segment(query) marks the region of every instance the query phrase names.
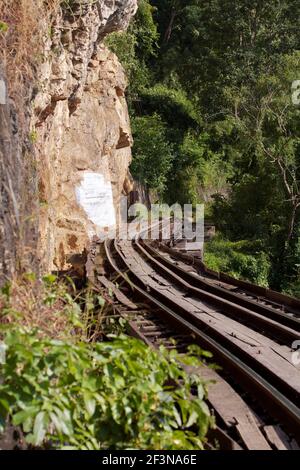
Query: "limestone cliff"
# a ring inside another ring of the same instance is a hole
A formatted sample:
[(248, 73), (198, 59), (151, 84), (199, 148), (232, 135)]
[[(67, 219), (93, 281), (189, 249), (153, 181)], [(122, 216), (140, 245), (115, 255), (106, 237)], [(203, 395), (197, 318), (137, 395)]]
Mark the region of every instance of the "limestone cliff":
[(39, 216), (38, 221), (38, 258), (43, 270), (66, 269), (70, 255), (82, 252), (94, 235), (104, 232), (117, 223), (119, 201), (122, 193), (128, 189), (126, 182), (131, 156), (132, 139), (125, 96), (126, 76), (116, 56), (105, 47), (103, 40), (109, 32), (125, 30), (137, 9), (137, 0), (74, 0), (61, 3), (52, 19), (51, 29), (46, 24), (41, 62), (37, 67), (30, 112), (30, 134), (32, 138), (36, 163), (35, 181), (38, 187)]

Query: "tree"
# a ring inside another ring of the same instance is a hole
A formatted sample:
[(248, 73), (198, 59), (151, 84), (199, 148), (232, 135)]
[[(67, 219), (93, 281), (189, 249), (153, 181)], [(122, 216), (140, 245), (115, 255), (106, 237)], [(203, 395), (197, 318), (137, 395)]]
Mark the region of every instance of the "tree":
[[(176, 0), (153, 0), (153, 4), (157, 7), (158, 28), (161, 34), (161, 49), (159, 73), (163, 73), (167, 81), (175, 74), (179, 77), (180, 83), (199, 103), (209, 120), (219, 119), (229, 110), (225, 107), (223, 88), (232, 85), (240, 86), (247, 82), (255, 83), (257, 74), (266, 71), (272, 73), (272, 69), (283, 54), (288, 54), (299, 47), (299, 37), (294, 19), (300, 16), (300, 3), (296, 0), (270, 0), (262, 2), (258, 0), (189, 0), (180, 1), (180, 12)], [(177, 13), (172, 25), (172, 33), (168, 42), (164, 41), (164, 33), (168, 28), (170, 14), (175, 8)]]
[(245, 139), (249, 139), (249, 144), (259, 159), (267, 159), (267, 164), (274, 165), (278, 180), (285, 193), (284, 207), (287, 214), (287, 224), (285, 246), (285, 250), (288, 249), (293, 236), (298, 210), (300, 206), (300, 138), (297, 131), (300, 127), (300, 110), (291, 101), (291, 84), (300, 67), (300, 53), (298, 52), (292, 55), (283, 56), (278, 64), (277, 70), (271, 75), (264, 74), (258, 77), (256, 84), (250, 87), (244, 87), (236, 97), (234, 107), (234, 114), (237, 124)]
[(133, 153), (133, 162), (131, 166), (131, 170), (135, 178), (145, 185), (147, 189), (157, 190), (160, 194), (164, 191), (168, 173), (171, 167), (171, 163), (173, 158), (172, 149), (172, 144), (166, 139), (166, 125), (162, 119), (157, 113), (150, 116), (135, 117), (132, 122), (134, 142)]

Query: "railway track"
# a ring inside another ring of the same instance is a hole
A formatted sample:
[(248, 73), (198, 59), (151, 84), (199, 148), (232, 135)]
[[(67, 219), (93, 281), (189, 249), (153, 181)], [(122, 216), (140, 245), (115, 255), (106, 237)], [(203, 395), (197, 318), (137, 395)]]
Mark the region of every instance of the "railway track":
[(122, 287), (117, 287), (119, 298), (127, 305), (125, 314), (132, 334), (153, 347), (163, 344), (167, 347), (184, 351), (189, 344), (198, 344), (201, 348), (213, 352), (213, 360), (223, 368), (218, 373), (205, 366), (200, 372), (204, 378), (216, 381), (209, 393), (209, 403), (217, 419), (216, 437), (222, 448), (267, 449), (286, 449), (297, 448), (296, 441), (300, 443), (300, 411), (299, 406), (300, 388), (299, 371), (291, 362), (291, 342), (300, 337), (297, 305), (286, 305), (265, 301), (262, 295), (257, 301), (248, 289), (244, 295), (240, 286), (233, 286), (207, 273), (205, 277), (193, 258), (185, 259), (173, 250), (160, 244), (155, 246), (137, 236), (133, 241), (122, 240), (106, 241), (105, 247), (108, 269), (112, 279), (122, 279)]
[(300, 332), (300, 300), (251, 284), (247, 282), (235, 279), (223, 273), (218, 273), (206, 268), (203, 262), (189, 254), (181, 253), (176, 250), (169, 247), (165, 244), (157, 242), (149, 243), (142, 240), (141, 242), (144, 248), (166, 266), (170, 267), (184, 279), (191, 283), (194, 287), (204, 288), (209, 292), (216, 293), (226, 299), (232, 300), (239, 304), (250, 308), (257, 313), (261, 313), (269, 318), (277, 318), (281, 323), (294, 329)]
[(300, 337), (300, 319), (272, 308), (260, 302), (255, 302), (247, 296), (245, 297), (230, 290), (207, 281), (200, 277), (195, 275), (167, 259), (156, 250), (142, 240), (136, 239), (134, 243), (137, 250), (141, 255), (145, 259), (153, 266), (157, 267), (160, 272), (171, 279), (176, 284), (184, 288), (195, 297), (198, 297), (212, 303), (216, 308), (220, 307), (226, 314), (232, 318), (237, 318), (241, 323), (250, 324), (260, 331), (267, 335), (278, 339), (278, 341), (289, 346)]

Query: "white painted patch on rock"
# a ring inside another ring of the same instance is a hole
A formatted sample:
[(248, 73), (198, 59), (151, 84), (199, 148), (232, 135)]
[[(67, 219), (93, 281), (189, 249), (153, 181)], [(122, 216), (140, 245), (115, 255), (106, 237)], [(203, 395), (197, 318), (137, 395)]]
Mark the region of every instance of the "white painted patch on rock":
[(93, 223), (100, 229), (116, 226), (116, 218), (113, 200), (112, 187), (110, 182), (105, 180), (104, 176), (100, 173), (90, 172), (84, 172), (82, 181), (80, 186), (76, 188), (76, 196), (78, 204), (84, 209), (90, 221)]

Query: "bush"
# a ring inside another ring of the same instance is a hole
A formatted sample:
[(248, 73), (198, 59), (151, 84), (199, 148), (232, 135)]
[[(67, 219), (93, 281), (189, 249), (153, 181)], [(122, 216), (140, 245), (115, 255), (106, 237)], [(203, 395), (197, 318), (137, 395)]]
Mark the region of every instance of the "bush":
[(260, 241), (245, 241), (233, 242), (223, 239), (219, 235), (216, 238), (205, 245), (205, 251), (204, 260), (207, 266), (211, 269), (224, 272), (236, 278), (240, 278), (268, 288), (268, 283), (271, 266), (270, 260), (266, 253), (262, 251)]
[(294, 297), (300, 299), (300, 284), (299, 275), (298, 278), (296, 281), (288, 283), (288, 282), (285, 283), (287, 284), (283, 286), (283, 293)]
[[(0, 434), (7, 421), (21, 428), (29, 445), (57, 448), (92, 449), (114, 448), (119, 449), (132, 448), (163, 449), (202, 448), (205, 441), (205, 435), (212, 421), (205, 403), (206, 385), (198, 375), (188, 375), (182, 367), (183, 363), (199, 366), (202, 352), (196, 347), (185, 356), (162, 349), (159, 353), (151, 350), (141, 342), (124, 336), (108, 336), (108, 332), (119, 332), (122, 324), (104, 325), (105, 318), (109, 319), (109, 300), (89, 290), (72, 296), (74, 286), (71, 280), (66, 277), (67, 283), (58, 282), (55, 275), (46, 275), (41, 282), (33, 273), (27, 273), (20, 279), (6, 285), (0, 292)], [(109, 338), (109, 342), (95, 343), (93, 338), (101, 337)], [(191, 399), (191, 387), (197, 391), (197, 396)]]
[[(3, 334), (2, 352), (5, 348), (6, 360), (0, 367), (2, 379), (0, 383), (0, 415), (3, 429), (8, 417), (14, 426), (20, 426), (25, 434), (27, 443), (34, 446), (42, 446), (46, 444), (52, 448), (93, 449), (202, 449), (207, 431), (212, 422), (205, 400), (206, 388), (198, 374), (187, 374), (180, 364), (184, 363), (199, 366), (199, 351), (195, 350), (184, 357), (174, 351), (169, 352), (162, 347), (159, 353), (151, 350), (140, 341), (123, 336), (111, 338), (111, 342), (91, 344), (77, 340), (62, 340), (38, 337), (37, 331), (22, 327), (8, 325), (2, 326)], [(191, 387), (197, 391), (197, 396), (191, 400)]]
[(180, 89), (173, 89), (163, 84), (157, 84), (149, 89), (144, 89), (141, 95), (145, 107), (147, 108), (148, 112), (155, 112), (157, 109), (163, 117), (170, 125), (170, 127), (174, 127), (173, 131), (176, 135), (176, 129), (187, 129), (190, 127), (197, 128), (202, 122), (199, 112), (191, 100), (189, 99), (184, 91)]

